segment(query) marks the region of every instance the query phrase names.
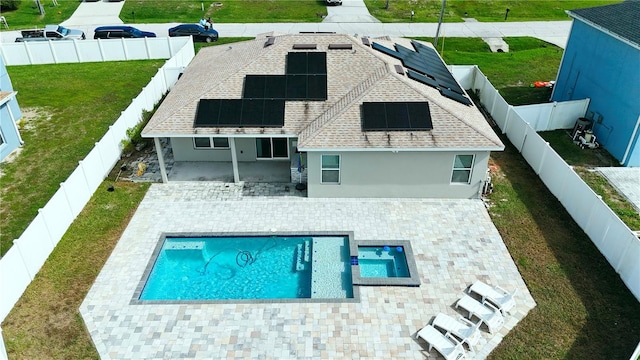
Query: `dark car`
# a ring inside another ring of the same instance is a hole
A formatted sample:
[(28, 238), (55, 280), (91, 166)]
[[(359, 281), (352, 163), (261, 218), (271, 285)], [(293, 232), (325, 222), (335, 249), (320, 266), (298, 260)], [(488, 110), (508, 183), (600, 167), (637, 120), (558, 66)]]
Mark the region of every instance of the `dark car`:
[(218, 32), (213, 29), (206, 29), (202, 26), (198, 24), (181, 24), (168, 30), (169, 37), (182, 36), (193, 36), (194, 41), (203, 41), (210, 42), (218, 40)]
[(156, 33), (150, 32), (142, 31), (136, 28), (129, 26), (102, 26), (95, 29), (94, 35), (94, 39), (103, 39), (126, 38), (137, 38), (152, 37), (156, 37)]

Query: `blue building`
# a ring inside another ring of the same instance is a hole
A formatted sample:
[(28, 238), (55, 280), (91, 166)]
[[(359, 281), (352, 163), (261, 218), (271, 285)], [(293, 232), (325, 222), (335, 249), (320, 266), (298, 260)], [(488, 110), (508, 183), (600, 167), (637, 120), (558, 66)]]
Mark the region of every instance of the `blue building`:
[(19, 131), (17, 123), (22, 116), (16, 97), (17, 92), (14, 91), (2, 57), (0, 57), (0, 161), (4, 160), (10, 153), (23, 144)]
[(591, 99), (586, 117), (592, 120), (593, 131), (599, 143), (624, 166), (640, 167), (640, 1), (630, 0), (622, 3), (568, 11), (573, 20), (572, 27), (560, 67), (552, 97), (553, 102), (589, 98)]

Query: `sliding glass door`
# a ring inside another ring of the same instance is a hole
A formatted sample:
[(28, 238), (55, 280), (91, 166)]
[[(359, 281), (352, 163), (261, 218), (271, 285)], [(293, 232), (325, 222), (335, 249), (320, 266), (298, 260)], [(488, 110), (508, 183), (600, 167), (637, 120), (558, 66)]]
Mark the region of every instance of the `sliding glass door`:
[(256, 157), (259, 159), (284, 159), (289, 158), (289, 151), (288, 138), (256, 138)]

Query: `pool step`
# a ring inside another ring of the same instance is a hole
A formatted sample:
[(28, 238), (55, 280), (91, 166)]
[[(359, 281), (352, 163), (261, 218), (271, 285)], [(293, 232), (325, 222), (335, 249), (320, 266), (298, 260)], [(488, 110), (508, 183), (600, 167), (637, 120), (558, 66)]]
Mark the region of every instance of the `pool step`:
[(177, 250), (200, 250), (204, 249), (205, 242), (203, 241), (180, 241), (176, 242), (172, 242), (165, 244), (165, 251), (166, 249)]
[(311, 260), (311, 245), (310, 241), (306, 241), (297, 245), (296, 254), (296, 271), (306, 271)]
[(197, 259), (199, 260), (204, 259), (205, 254), (204, 253), (205, 245), (205, 241), (172, 241), (165, 243), (164, 248), (165, 254), (171, 259), (182, 259), (186, 258)]
[(313, 238), (313, 256), (311, 282), (311, 297), (320, 299), (327, 298), (343, 298), (347, 296), (346, 285), (340, 279), (348, 278), (348, 283), (351, 283), (350, 274), (350, 265), (348, 270), (347, 267), (349, 254), (342, 254), (341, 247), (344, 247), (344, 238), (340, 237), (335, 238), (331, 237)]

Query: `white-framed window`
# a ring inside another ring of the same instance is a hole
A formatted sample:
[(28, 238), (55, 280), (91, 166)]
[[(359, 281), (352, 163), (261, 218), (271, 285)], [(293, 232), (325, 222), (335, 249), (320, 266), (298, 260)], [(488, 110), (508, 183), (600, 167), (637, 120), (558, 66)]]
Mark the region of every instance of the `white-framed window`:
[(193, 137), (194, 149), (229, 149), (229, 142), (228, 138), (224, 137)]
[(455, 155), (451, 179), (451, 183), (464, 183), (468, 184), (470, 182), (474, 160), (475, 155)]
[(289, 145), (288, 138), (256, 138), (256, 155), (257, 159), (283, 159), (289, 158)]
[(0, 146), (4, 145), (5, 143), (5, 141), (2, 133), (0, 130)]
[(340, 155), (321, 155), (321, 183), (326, 184), (340, 184), (340, 164), (341, 160)]

